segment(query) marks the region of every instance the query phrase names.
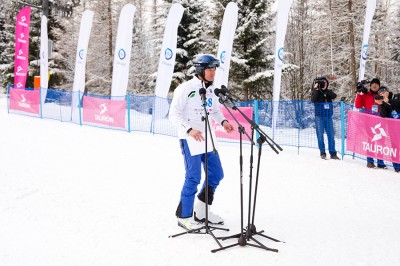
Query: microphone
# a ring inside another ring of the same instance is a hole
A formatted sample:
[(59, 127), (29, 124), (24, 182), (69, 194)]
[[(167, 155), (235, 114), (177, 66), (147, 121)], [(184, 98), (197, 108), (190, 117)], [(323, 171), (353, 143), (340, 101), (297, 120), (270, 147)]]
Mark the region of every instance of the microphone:
[(200, 88), (199, 91), (200, 97), (201, 95), (201, 99), (203, 103), (203, 105), (206, 101), (206, 89), (204, 88)]
[(226, 97), (232, 101), (239, 101), (238, 97), (237, 97), (230, 93), (226, 86), (225, 85), (221, 85), (221, 90), (223, 91), (222, 94), (226, 96)]
[(216, 88), (218, 89), (214, 89), (214, 93), (220, 98), (225, 98), (225, 94), (224, 90), (220, 89)]

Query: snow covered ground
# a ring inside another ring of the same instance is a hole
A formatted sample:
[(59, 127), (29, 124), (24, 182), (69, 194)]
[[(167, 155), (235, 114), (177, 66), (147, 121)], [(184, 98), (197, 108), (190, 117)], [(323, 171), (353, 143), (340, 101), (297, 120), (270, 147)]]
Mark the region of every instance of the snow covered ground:
[[(263, 150), (255, 223), (258, 229), (264, 229), (268, 235), (286, 242), (280, 244), (256, 235), (257, 240), (269, 247), (279, 249), (278, 254), (249, 246), (237, 247), (216, 253), (209, 252), (219, 247), (210, 235), (184, 235), (173, 239), (167, 236), (183, 231), (177, 224), (174, 216), (184, 176), (184, 169), (177, 138), (134, 132), (130, 133), (16, 115), (7, 114), (5, 98), (0, 99), (0, 265), (218, 265), (400, 265), (400, 175), (391, 170), (368, 170), (365, 161), (345, 157), (343, 161), (320, 160), (318, 150), (302, 148), (297, 154), (297, 148), (283, 147), (284, 151), (277, 155), (265, 146)], [(217, 191), (213, 210), (225, 218), (229, 232), (213, 231), (218, 237), (238, 233), (240, 229), (239, 158), (239, 144), (219, 143), (225, 177)], [(247, 144), (244, 148), (244, 185), (247, 199), (250, 148)], [(220, 242), (224, 246), (235, 243), (235, 239)]]

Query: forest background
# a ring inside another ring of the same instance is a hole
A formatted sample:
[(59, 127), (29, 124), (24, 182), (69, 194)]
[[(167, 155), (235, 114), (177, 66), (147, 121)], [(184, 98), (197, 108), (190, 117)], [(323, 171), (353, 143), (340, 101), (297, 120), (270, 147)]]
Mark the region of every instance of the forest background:
[[(172, 3), (180, 3), (186, 9), (178, 30), (178, 46), (174, 74), (170, 89), (171, 96), (175, 88), (184, 81), (190, 79), (194, 72), (192, 61), (195, 55), (203, 53), (216, 54), (224, 10), (229, 1), (205, 0), (176, 0), (172, 1), (154, 0), (89, 0), (74, 1), (75, 5), (69, 0), (50, 0), (49, 25), (49, 39), (53, 41), (52, 54), (49, 60), (50, 88), (65, 90), (72, 90), (76, 50), (81, 17), (84, 10), (89, 9), (95, 12), (87, 56), (86, 89), (88, 93), (109, 95), (111, 86), (114, 48), (120, 10), (126, 3), (133, 3), (137, 9), (134, 18), (133, 41), (128, 93), (140, 95), (154, 95), (158, 63), (167, 14)], [(359, 65), (366, 6), (366, 0), (294, 0), (290, 12), (285, 44), (285, 52), (281, 92), (281, 100), (309, 100), (311, 84), (314, 78), (325, 75), (330, 81), (330, 86), (338, 95), (338, 100), (353, 102), (355, 85), (358, 80)], [(257, 0), (238, 0), (239, 18), (233, 46), (229, 83), (229, 88), (244, 101), (256, 99), (271, 100), (272, 94), (277, 1)], [(387, 86), (391, 91), (400, 92), (399, 84), (400, 80), (400, 0), (378, 0), (370, 35), (365, 78), (370, 79), (377, 77), (381, 79), (381, 85)], [(6, 84), (13, 84), (14, 58), (15, 22), (16, 14), (24, 5), (14, 0), (0, 2), (0, 92), (5, 93)], [(40, 18), (42, 11), (32, 8), (31, 17), (30, 50), (30, 65), (27, 87), (33, 87), (33, 77), (39, 74)], [(41, 0), (27, 0), (24, 2), (41, 6)], [(68, 10), (55, 9), (57, 5), (69, 6)]]

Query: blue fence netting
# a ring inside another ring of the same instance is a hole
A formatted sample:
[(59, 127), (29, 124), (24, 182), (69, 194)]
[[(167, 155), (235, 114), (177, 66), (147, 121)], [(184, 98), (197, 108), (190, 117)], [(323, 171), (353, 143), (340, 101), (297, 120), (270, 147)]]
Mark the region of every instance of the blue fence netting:
[[(82, 98), (88, 96), (100, 99), (111, 99), (110, 96), (91, 94), (82, 94), (78, 92), (60, 90), (48, 89), (45, 100), (41, 102), (41, 118), (54, 119), (64, 122), (69, 122), (81, 125), (86, 125), (112, 129), (125, 130), (129, 132), (134, 131), (146, 132), (171, 136), (177, 136), (175, 126), (169, 121), (168, 116), (169, 107), (171, 103), (171, 99), (157, 97), (155, 96), (142, 96), (130, 94), (124, 97), (113, 97), (113, 100), (117, 99), (126, 101), (125, 115), (126, 119), (124, 128), (116, 128), (110, 125), (104, 124), (86, 123), (82, 121), (82, 112), (83, 102)], [(315, 127), (316, 105), (309, 101), (301, 101), (297, 100), (273, 102), (273, 101), (254, 100), (234, 103), (240, 107), (253, 107), (253, 118), (263, 131), (271, 137), (281, 146), (286, 146), (314, 148), (318, 149), (318, 144)], [(343, 156), (350, 155), (358, 158), (365, 159), (365, 157), (351, 152), (346, 152), (346, 143), (347, 117), (348, 111), (353, 109), (353, 105), (342, 102), (333, 102), (331, 105), (331, 112), (334, 132), (335, 148), (337, 152)], [(9, 109), (9, 96), (7, 106), (9, 113), (15, 113), (25, 115), (31, 114)], [(273, 125), (274, 108), (278, 108), (275, 128)], [(326, 147), (328, 147), (326, 134), (324, 134)], [(9, 87), (7, 91), (8, 97), (12, 88)], [(220, 141), (227, 141), (231, 142), (233, 141), (223, 139)]]

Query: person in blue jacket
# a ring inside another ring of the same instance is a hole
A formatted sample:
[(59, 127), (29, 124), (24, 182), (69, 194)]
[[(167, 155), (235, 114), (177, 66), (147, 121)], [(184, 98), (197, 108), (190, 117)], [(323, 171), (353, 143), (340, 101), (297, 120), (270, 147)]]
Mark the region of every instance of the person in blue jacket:
[(314, 104), (315, 108), (315, 114), (316, 132), (321, 159), (326, 159), (326, 155), (324, 139), (324, 131), (327, 135), (328, 143), (328, 148), (331, 159), (339, 160), (335, 146), (334, 133), (332, 116), (333, 114), (333, 108), (332, 101), (337, 96), (332, 90), (328, 89), (329, 85), (328, 81), (325, 77), (315, 78), (312, 85), (311, 100)]

